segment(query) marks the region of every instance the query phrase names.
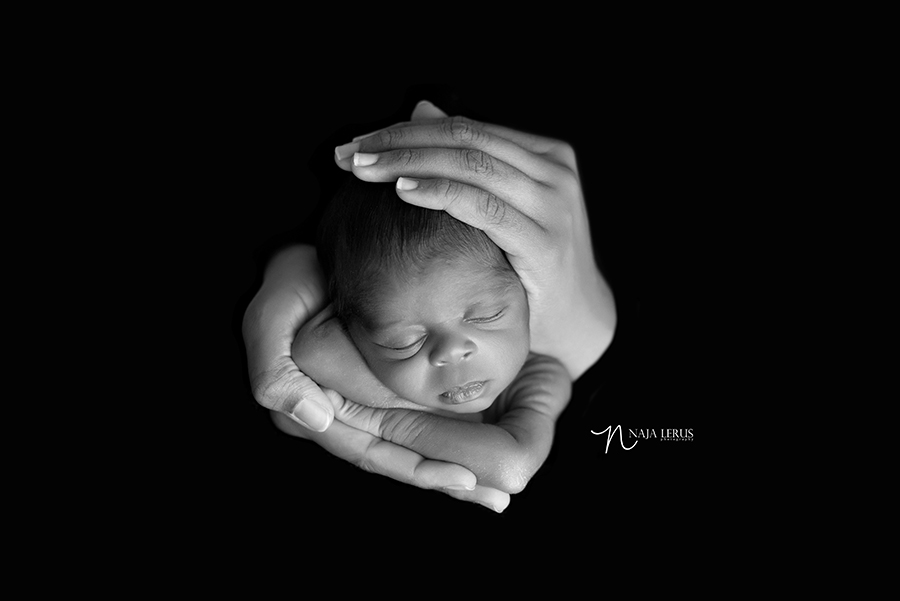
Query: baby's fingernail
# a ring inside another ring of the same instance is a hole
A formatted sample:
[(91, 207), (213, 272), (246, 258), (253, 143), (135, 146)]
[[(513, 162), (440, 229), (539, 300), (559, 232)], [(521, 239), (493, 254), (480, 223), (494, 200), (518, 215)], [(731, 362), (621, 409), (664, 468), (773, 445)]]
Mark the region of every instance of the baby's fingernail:
[(347, 144), (342, 145), (335, 148), (335, 155), (337, 160), (342, 160), (347, 158), (351, 156), (359, 150), (360, 144), (357, 142), (352, 142)]
[(354, 155), (354, 165), (359, 167), (368, 166), (374, 164), (378, 159), (378, 154), (361, 153), (357, 152)]
[(396, 188), (399, 190), (412, 190), (418, 187), (419, 183), (417, 180), (406, 178), (401, 177), (397, 179)]
[(293, 419), (309, 429), (318, 432), (322, 432), (326, 430), (330, 424), (330, 417), (327, 411), (319, 405), (312, 401), (306, 400), (301, 400), (294, 408), (290, 416)]

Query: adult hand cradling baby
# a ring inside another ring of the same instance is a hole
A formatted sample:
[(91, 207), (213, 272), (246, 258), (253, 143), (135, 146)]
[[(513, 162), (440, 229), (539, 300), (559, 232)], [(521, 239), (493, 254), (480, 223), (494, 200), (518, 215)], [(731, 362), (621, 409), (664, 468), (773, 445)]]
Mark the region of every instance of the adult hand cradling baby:
[[(398, 197), (411, 204), (445, 211), (454, 217), (485, 232), (504, 251), (526, 290), (530, 313), (531, 351), (559, 359), (574, 380), (596, 362), (612, 340), (616, 318), (612, 296), (596, 265), (574, 151), (566, 143), (460, 117), (449, 117), (429, 102), (421, 102), (413, 112), (412, 119), (335, 148), (336, 164), (366, 182), (397, 182)], [(510, 500), (507, 493), (477, 485), (474, 473), (459, 465), (433, 460), (341, 421), (334, 408), (341, 405), (338, 393), (322, 388), (301, 372), (291, 357), (291, 345), (299, 329), (327, 306), (325, 282), (313, 247), (299, 246), (280, 252), (268, 266), (262, 286), (245, 313), (243, 328), (253, 392), (258, 402), (304, 426), (292, 432), (363, 468), (423, 488), (441, 489), (454, 496), (502, 510)]]

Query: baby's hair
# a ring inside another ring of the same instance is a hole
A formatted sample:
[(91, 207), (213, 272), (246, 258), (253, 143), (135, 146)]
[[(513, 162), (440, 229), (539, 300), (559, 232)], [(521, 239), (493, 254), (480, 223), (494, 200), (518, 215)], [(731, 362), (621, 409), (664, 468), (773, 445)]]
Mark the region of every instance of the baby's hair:
[(347, 323), (356, 322), (368, 327), (378, 285), (391, 276), (414, 276), (437, 259), (446, 261), (467, 260), (496, 271), (504, 277), (517, 278), (504, 253), (485, 233), (454, 218), (444, 211), (427, 209), (408, 204), (398, 197), (394, 184), (363, 182), (350, 174), (326, 207), (319, 225), (317, 246), (320, 260), (328, 283), (328, 292), (337, 316)]

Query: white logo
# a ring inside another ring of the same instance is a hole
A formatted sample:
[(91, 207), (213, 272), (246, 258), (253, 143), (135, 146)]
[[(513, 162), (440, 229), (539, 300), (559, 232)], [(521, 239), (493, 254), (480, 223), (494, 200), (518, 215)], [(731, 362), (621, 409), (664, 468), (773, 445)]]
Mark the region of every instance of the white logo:
[(598, 432), (591, 430), (591, 433), (595, 435), (607, 434), (607, 440), (605, 453), (607, 453), (612, 439), (618, 431), (620, 444), (623, 450), (630, 450), (634, 448), (639, 440), (657, 439), (663, 441), (693, 441), (693, 428), (684, 428), (674, 429), (670, 428), (660, 429), (658, 436), (656, 429), (628, 429), (628, 439), (635, 439), (630, 447), (625, 445), (621, 424), (615, 427), (609, 426), (605, 429)]
[(612, 426), (609, 426), (605, 429), (599, 432), (591, 431), (592, 434), (597, 435), (607, 433), (607, 441), (605, 453), (608, 453), (609, 446), (612, 439), (616, 431), (618, 431), (619, 435), (620, 444), (624, 450), (630, 450), (636, 446), (637, 442), (636, 440), (629, 448), (624, 445), (622, 434), (621, 425), (617, 425), (615, 429), (612, 429)]

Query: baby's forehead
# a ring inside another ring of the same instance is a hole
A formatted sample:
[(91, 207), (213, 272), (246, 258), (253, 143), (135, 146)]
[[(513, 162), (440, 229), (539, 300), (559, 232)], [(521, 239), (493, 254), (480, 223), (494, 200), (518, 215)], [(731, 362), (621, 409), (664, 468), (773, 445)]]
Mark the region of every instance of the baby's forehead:
[(463, 258), (455, 257), (444, 259), (435, 259), (426, 264), (392, 270), (385, 279), (385, 293), (401, 294), (410, 288), (421, 288), (427, 294), (429, 290), (435, 295), (445, 292), (448, 286), (461, 292), (467, 292), (472, 296), (479, 296), (485, 294), (492, 294), (500, 295), (521, 284), (513, 270), (509, 266)]
[(435, 262), (423, 269), (406, 270), (384, 273), (373, 290), (372, 301), (367, 310), (368, 316), (373, 323), (382, 324), (396, 318), (407, 311), (425, 307), (431, 304), (441, 307), (464, 308), (487, 304), (506, 297), (522, 289), (519, 279), (510, 267), (502, 268), (470, 261), (444, 261)]

